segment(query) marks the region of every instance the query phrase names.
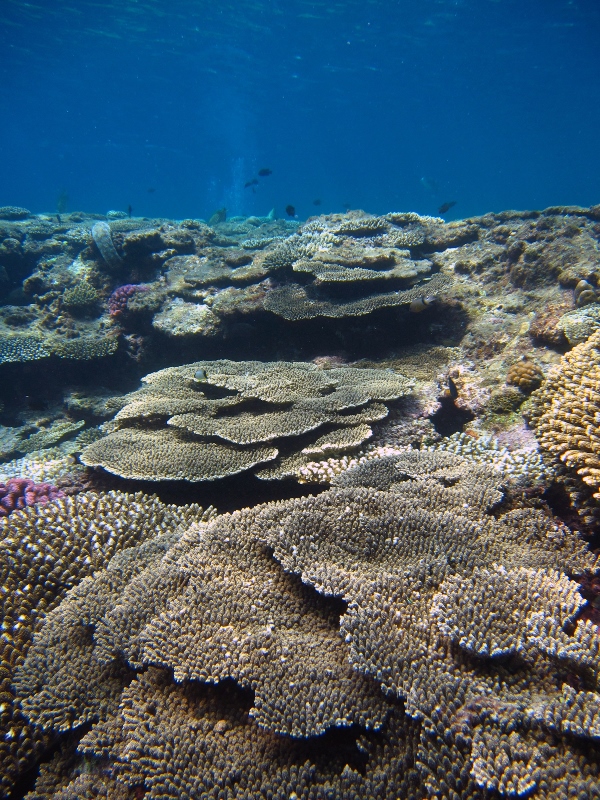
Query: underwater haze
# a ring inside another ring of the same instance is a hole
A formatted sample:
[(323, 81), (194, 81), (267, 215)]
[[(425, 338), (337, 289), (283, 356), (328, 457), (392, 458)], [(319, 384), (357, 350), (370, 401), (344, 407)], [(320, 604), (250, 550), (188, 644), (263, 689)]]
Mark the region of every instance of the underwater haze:
[(448, 204), (447, 220), (511, 208), (525, 209), (570, 204), (585, 206), (599, 202), (600, 58), (600, 4), (595, 0), (401, 0), (203, 2), (199, 0), (33, 0), (3, 0), (0, 25), (1, 159), (0, 204), (25, 206), (34, 212), (132, 210), (133, 216), (207, 217), (223, 206), (229, 215), (276, 214), (301, 218), (358, 207), (376, 214), (398, 209), (433, 215)]

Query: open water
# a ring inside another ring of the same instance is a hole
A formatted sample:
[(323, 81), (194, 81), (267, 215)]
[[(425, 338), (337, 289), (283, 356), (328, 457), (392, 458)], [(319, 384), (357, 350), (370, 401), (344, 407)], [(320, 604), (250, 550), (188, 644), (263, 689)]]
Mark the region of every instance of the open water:
[[(349, 207), (380, 214), (396, 208), (434, 214), (443, 203), (456, 202), (447, 219), (511, 208), (539, 208), (560, 204), (589, 205), (596, 202), (600, 173), (598, 134), (600, 127), (600, 4), (595, 0), (257, 0), (251, 2), (226, 0), (121, 0), (112, 3), (87, 0), (2, 0), (0, 14), (0, 204), (22, 205), (34, 211), (133, 209), (134, 216), (207, 217), (224, 205), (230, 215), (266, 214), (273, 206), (282, 217), (291, 205), (300, 219)], [(271, 169), (273, 174), (244, 189), (261, 168)]]

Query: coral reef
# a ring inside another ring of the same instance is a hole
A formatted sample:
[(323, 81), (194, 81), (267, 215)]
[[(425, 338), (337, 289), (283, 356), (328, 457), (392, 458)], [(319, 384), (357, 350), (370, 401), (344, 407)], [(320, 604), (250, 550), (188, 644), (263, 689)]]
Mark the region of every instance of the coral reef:
[(0, 691), (2, 698), (0, 721), (0, 792), (8, 793), (17, 778), (29, 768), (51, 740), (41, 729), (29, 725), (15, 699), (12, 683), (15, 670), (26, 656), (33, 634), (46, 614), (59, 604), (70, 589), (108, 563), (114, 555), (162, 532), (166, 535), (194, 521), (208, 520), (214, 512), (210, 509), (204, 511), (196, 505), (178, 507), (163, 504), (154, 497), (111, 492), (104, 495), (85, 493), (26, 508), (0, 520), (0, 580), (3, 596), (2, 635), (0, 639)]
[(74, 459), (60, 446), (29, 452), (27, 456), (19, 458), (0, 464), (0, 480), (6, 482), (13, 478), (23, 476), (35, 483), (48, 483), (57, 484), (61, 486), (65, 483), (70, 484), (79, 480), (83, 479), (85, 468), (76, 463)]
[(21, 220), (29, 218), (31, 216), (31, 212), (23, 207), (9, 206), (2, 206), (0, 209), (0, 219), (5, 220)]
[[(11, 208), (0, 210), (0, 459), (22, 456), (0, 466), (11, 507), (35, 493), (31, 484), (48, 484), (67, 495), (3, 515), (0, 747), (1, 791), (7, 794), (32, 766), (41, 770), (30, 798), (179, 798), (306, 800), (459, 800), (515, 797), (600, 797), (600, 659), (598, 563), (574, 531), (581, 530), (596, 546), (600, 507), (598, 329), (600, 206), (500, 213), (454, 222), (407, 213), (374, 216), (358, 210), (300, 221), (217, 216), (211, 221), (128, 218), (124, 213), (37, 215)], [(165, 498), (223, 500), (229, 509), (255, 505), (209, 523), (200, 510), (166, 507), (156, 499), (89, 492), (120, 481), (86, 464), (132, 479), (182, 482), (160, 486)], [(235, 481), (188, 485), (235, 474)], [(101, 371), (85, 361), (105, 356)]]
[(7, 516), (15, 510), (20, 510), (37, 503), (45, 504), (50, 500), (64, 497), (64, 493), (55, 486), (48, 483), (37, 484), (29, 478), (14, 477), (9, 479), (6, 483), (0, 483), (0, 517)]
[[(116, 556), (106, 569), (82, 581), (46, 617), (14, 679), (25, 715), (48, 734), (59, 735), (87, 722), (78, 749), (88, 760), (87, 780), (103, 786), (102, 763), (108, 763), (115, 786), (143, 786), (149, 797), (314, 798), (480, 798), (493, 788), (501, 798), (526, 793), (541, 797), (600, 796), (598, 735), (600, 651), (597, 628), (576, 618), (583, 601), (571, 576), (594, 573), (599, 563), (579, 537), (540, 511), (517, 509), (501, 515), (488, 513), (501, 500), (497, 472), (482, 464), (478, 469), (455, 454), (439, 452), (372, 461), (346, 473), (347, 483), (313, 497), (259, 505), (171, 535), (160, 535)], [(66, 765), (59, 785), (73, 794), (82, 777)]]
[(317, 456), (355, 450), (372, 435), (370, 424), (388, 416), (388, 403), (397, 400), (411, 390), (412, 382), (393, 371), (343, 367), (321, 370), (315, 365), (302, 362), (237, 362), (221, 360), (201, 362), (162, 370), (144, 377), (145, 387), (127, 396), (127, 403), (106, 427), (108, 435), (84, 449), (80, 459), (88, 466), (98, 466), (123, 477), (156, 480), (174, 479), (191, 481), (210, 480), (246, 471), (271, 461), (257, 472), (258, 476), (269, 479), (295, 475), (299, 467)]

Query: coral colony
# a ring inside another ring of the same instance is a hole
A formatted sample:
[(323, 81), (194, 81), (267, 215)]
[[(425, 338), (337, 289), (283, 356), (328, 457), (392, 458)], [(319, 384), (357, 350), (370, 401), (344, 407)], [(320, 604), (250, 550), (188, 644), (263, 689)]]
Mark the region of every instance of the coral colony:
[(15, 510), (20, 510), (38, 503), (44, 504), (59, 497), (64, 497), (64, 493), (58, 488), (47, 483), (36, 484), (31, 480), (24, 478), (13, 478), (4, 483), (0, 483), (0, 517), (6, 516)]

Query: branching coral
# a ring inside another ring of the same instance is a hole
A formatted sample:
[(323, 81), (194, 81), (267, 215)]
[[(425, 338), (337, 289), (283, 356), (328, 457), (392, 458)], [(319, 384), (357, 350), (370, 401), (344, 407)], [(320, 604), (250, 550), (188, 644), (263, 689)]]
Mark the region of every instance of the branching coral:
[(46, 613), (59, 604), (67, 592), (86, 576), (106, 565), (115, 554), (161, 532), (174, 531), (179, 525), (210, 518), (212, 510), (205, 512), (197, 506), (168, 506), (151, 497), (113, 492), (102, 496), (91, 493), (84, 493), (15, 511), (0, 521), (0, 584), (3, 600), (0, 645), (0, 694), (2, 701), (0, 716), (0, 793), (8, 793), (19, 775), (29, 768), (50, 740), (43, 730), (30, 726), (15, 701), (13, 682), (14, 671), (26, 656), (32, 636)]
[[(598, 430), (600, 422), (600, 331), (564, 355), (558, 365), (550, 370), (545, 385), (532, 395), (531, 421), (541, 446), (556, 457), (590, 489), (594, 500), (600, 500), (600, 436)], [(578, 499), (576, 491), (574, 496), (577, 503)]]

